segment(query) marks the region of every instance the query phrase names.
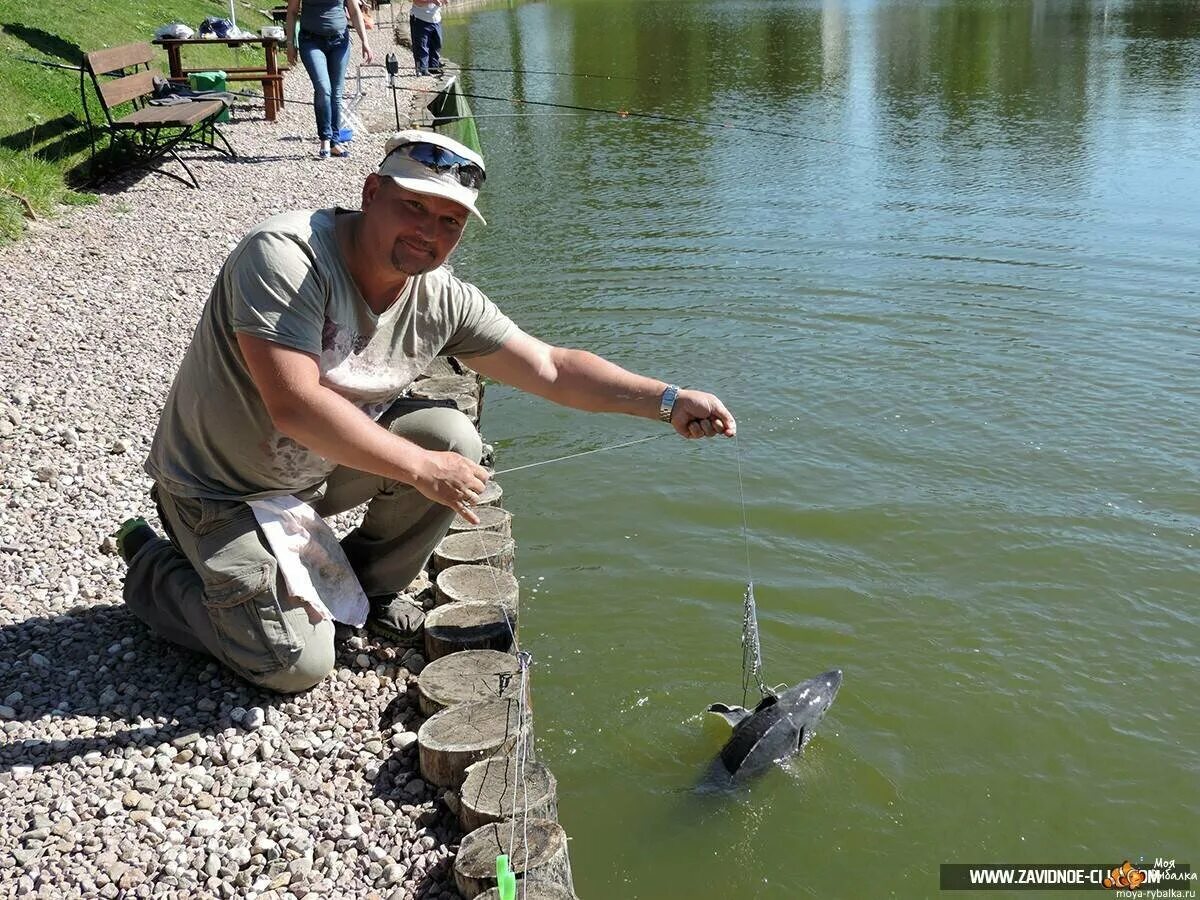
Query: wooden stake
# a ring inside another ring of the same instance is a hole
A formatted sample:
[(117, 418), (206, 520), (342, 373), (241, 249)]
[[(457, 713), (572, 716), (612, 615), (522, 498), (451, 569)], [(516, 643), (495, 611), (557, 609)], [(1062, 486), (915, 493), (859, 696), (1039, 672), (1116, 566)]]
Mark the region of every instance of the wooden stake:
[(454, 865), (455, 883), (464, 897), (473, 898), (496, 885), (496, 857), (503, 853), (509, 854), (509, 867), (520, 878), (526, 875), (559, 885), (571, 893), (572, 880), (565, 833), (558, 823), (542, 819), (530, 819), (519, 824), (514, 835), (510, 823), (493, 823), (473, 831), (463, 839)]
[(444, 656), (428, 664), (418, 677), (419, 709), (423, 715), (430, 716), (447, 707), (462, 703), (486, 700), (514, 700), (519, 696), (520, 686), (519, 664), (515, 655), (494, 650), (468, 650)]
[(459, 821), (464, 833), (469, 833), (486, 824), (516, 817), (519, 822), (526, 817), (557, 821), (556, 779), (546, 767), (536, 762), (527, 762), (523, 768), (523, 779), (519, 781), (517, 775), (517, 759), (511, 754), (504, 757), (495, 757), (475, 763), (466, 769), (466, 779), (460, 792), (460, 804)]

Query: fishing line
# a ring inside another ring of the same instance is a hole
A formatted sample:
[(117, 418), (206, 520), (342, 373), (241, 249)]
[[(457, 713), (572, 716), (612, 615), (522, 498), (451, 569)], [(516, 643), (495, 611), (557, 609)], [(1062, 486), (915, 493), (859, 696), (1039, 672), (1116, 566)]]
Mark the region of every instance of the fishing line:
[[(507, 608), (502, 600), (503, 592), (500, 586), (497, 567), (488, 563), (489, 556), (483, 530), (478, 530), (478, 536), (483, 564), (490, 568), (497, 603), (503, 615), (519, 665), (520, 683), (518, 702), (517, 730), (514, 751), (516, 776), (513, 786), (511, 813), (512, 817), (506, 860), (511, 860), (515, 844), (517, 821), (517, 791), (519, 785), (523, 792), (523, 805), (520, 813), (524, 848), (523, 876), (527, 875), (529, 862), (528, 819), (528, 786), (525, 779), (525, 766), (528, 761), (530, 735), (525, 728), (528, 714), (528, 673), (533, 656), (520, 648), (519, 641)], [(521, 878), (522, 896), (526, 896), (525, 878)], [(500, 697), (504, 692), (504, 676), (501, 676)]]
[(659, 434), (616, 444), (584, 451), (525, 465), (510, 468), (492, 473), (492, 477), (503, 475), (552, 463), (563, 461), (588, 455), (622, 448), (660, 439), (675, 432), (664, 432)]
[[(615, 115), (621, 118), (634, 118), (646, 120), (741, 131), (749, 133), (780, 137), (870, 151), (875, 148), (843, 141), (815, 137), (803, 134), (729, 123), (722, 123), (684, 117), (634, 111), (530, 100), (463, 92), (458, 94), (466, 98), (554, 108)], [(437, 93), (429, 89), (395, 86), (391, 90), (428, 94)]]
[(542, 75), (581, 78), (590, 78), (606, 80), (621, 80), (651, 82), (658, 83), (661, 79), (651, 76), (644, 77), (623, 75), (612, 75), (544, 70), (494, 68), (470, 66), (460, 66), (456, 65), (453, 70), (465, 72), (485, 72), (507, 74)]

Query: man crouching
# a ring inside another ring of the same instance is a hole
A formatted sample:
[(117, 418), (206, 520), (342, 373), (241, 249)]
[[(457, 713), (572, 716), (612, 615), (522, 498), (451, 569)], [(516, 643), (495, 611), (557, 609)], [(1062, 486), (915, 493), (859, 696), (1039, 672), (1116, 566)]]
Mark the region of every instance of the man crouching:
[[(715, 396), (636, 375), (585, 351), (553, 347), (523, 332), (477, 288), (456, 278), (443, 266), (471, 215), (483, 221), (475, 203), (485, 176), (483, 160), (468, 148), (438, 133), (410, 130), (393, 135), (381, 166), (364, 183), (361, 211), (330, 209), (279, 214), (255, 227), (234, 249), (220, 271), (167, 399), (146, 465), (161, 520), (171, 540), (161, 539), (141, 518), (125, 522), (117, 543), (129, 567), (123, 593), (130, 609), (164, 638), (213, 656), (254, 684), (282, 692), (305, 691), (334, 668), (333, 619), (397, 638), (410, 634), (409, 607), (398, 596), (418, 574), (458, 514), (477, 522), (472, 509), (489, 477), (479, 463), (482, 442), (469, 419), (453, 407), (401, 396), (438, 355), (467, 358), (479, 372), (567, 406), (663, 419), (685, 438), (735, 433), (734, 419)], [(368, 503), (363, 521), (338, 544), (321, 518)]]

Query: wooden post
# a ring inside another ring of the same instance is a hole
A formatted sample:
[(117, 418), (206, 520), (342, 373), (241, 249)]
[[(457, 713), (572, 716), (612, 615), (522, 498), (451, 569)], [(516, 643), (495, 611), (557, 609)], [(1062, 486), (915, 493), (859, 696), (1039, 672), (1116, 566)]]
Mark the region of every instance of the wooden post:
[(513, 569), (515, 545), (512, 540), (494, 532), (467, 532), (449, 535), (442, 540), (435, 550), (432, 559), (434, 571), (438, 573), (451, 566), (463, 564), (475, 564), (492, 566), (511, 573)]
[(460, 533), (471, 533), (483, 531), (496, 532), (507, 538), (511, 536), (511, 513), (497, 506), (482, 506), (474, 510), (480, 521), (479, 525), (472, 524), (460, 516), (456, 517), (452, 523), (449, 530), (451, 534)]
[(518, 660), (514, 655), (494, 650), (469, 650), (450, 654), (430, 662), (423, 670), (418, 678), (419, 708), (422, 715), (431, 716), (444, 708), (462, 703), (486, 700), (517, 699), (521, 683)]
[(437, 607), (426, 614), (424, 626), (424, 644), (426, 661), (432, 661), (459, 651), (491, 649), (505, 652), (514, 649), (514, 636), (518, 630), (516, 609), (507, 609), (499, 603), (490, 602), (464, 602), (448, 604)]
[(520, 723), (520, 705), (516, 699), (471, 702), (448, 707), (427, 720), (418, 731), (419, 761), (420, 771), (425, 780), (441, 787), (458, 788), (464, 780), (466, 768), (473, 763), (494, 755), (509, 753), (516, 745), (519, 733), (523, 730), (532, 747), (531, 723), (528, 716)]
[(572, 880), (565, 833), (559, 824), (548, 820), (532, 818), (519, 823), (514, 830), (509, 823), (491, 823), (470, 833), (462, 841), (454, 866), (455, 882), (464, 898), (473, 898), (496, 885), (496, 856), (508, 852), (510, 869), (520, 878), (526, 875), (556, 884), (572, 892)]
[(502, 500), (503, 494), (503, 490), (499, 483), (494, 480), (489, 480), (486, 484), (484, 490), (475, 504), (475, 507), (499, 506)]
[(519, 588), (516, 576), (491, 566), (463, 564), (449, 567), (439, 572), (435, 584), (435, 598), (438, 605), (449, 603), (469, 601), (486, 601), (497, 602), (515, 611), (518, 605)]
[[(559, 885), (544, 880), (531, 878), (522, 880), (519, 886), (518, 893), (520, 900), (577, 900), (576, 895)], [(498, 888), (493, 888), (477, 896), (476, 900), (502, 900)]]
[(431, 400), (452, 400), (456, 407), (474, 422), (478, 422), (479, 404), (479, 384), (473, 376), (456, 376), (437, 376), (420, 380), (412, 384), (409, 392), (412, 397)]
[(469, 833), (484, 825), (515, 817), (519, 822), (527, 817), (557, 821), (556, 779), (544, 765), (536, 762), (526, 762), (523, 767), (523, 779), (518, 779), (516, 757), (511, 754), (504, 757), (495, 757), (475, 763), (466, 769), (466, 778), (460, 792), (459, 822), (464, 833)]

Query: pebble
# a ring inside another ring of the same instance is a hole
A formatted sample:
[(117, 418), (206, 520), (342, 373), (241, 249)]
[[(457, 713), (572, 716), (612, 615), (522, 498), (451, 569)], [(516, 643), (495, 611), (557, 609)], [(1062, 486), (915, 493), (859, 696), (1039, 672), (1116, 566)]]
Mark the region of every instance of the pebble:
[(244, 728), (250, 731), (258, 730), (265, 722), (265, 713), (260, 707), (253, 707), (247, 710), (241, 722)]

